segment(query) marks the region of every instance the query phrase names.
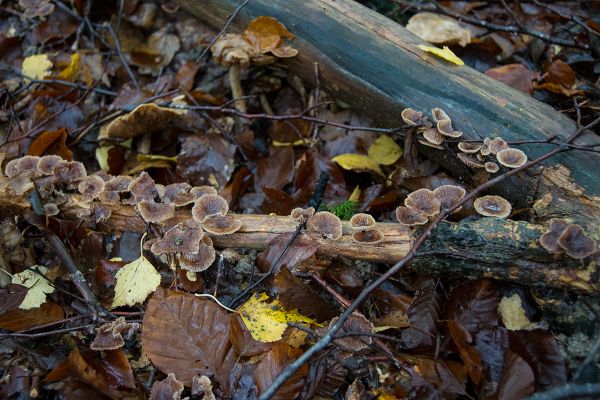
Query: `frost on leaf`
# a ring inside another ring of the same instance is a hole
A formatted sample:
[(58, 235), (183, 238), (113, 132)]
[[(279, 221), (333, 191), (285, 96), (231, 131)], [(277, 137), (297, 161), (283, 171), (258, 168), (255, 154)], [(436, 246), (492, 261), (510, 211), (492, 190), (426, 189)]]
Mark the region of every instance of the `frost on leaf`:
[(246, 326), (255, 340), (263, 342), (274, 342), (281, 339), (284, 332), (287, 327), (289, 322), (300, 323), (315, 324), (315, 321), (298, 313), (295, 309), (290, 311), (284, 309), (276, 299), (269, 302), (269, 296), (265, 293), (261, 293), (253, 296), (244, 304), (238, 310)]
[(40, 266), (35, 266), (29, 269), (12, 276), (12, 283), (21, 285), (29, 288), (24, 298), (19, 307), (20, 309), (27, 310), (37, 308), (42, 304), (46, 302), (46, 295), (50, 293), (54, 292), (54, 288), (44, 276), (48, 271), (46, 267)]

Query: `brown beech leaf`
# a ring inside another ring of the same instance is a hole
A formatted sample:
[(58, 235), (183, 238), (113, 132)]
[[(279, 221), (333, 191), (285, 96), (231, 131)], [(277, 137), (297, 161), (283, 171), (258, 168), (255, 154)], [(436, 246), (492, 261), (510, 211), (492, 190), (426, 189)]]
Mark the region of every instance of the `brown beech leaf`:
[(524, 398), (535, 391), (535, 383), (534, 374), (530, 367), (525, 360), (515, 353), (508, 351), (505, 361), (502, 378), (499, 384), (497, 395), (497, 400), (510, 400)]
[(498, 383), (502, 376), (502, 372), (505, 354), (509, 347), (508, 332), (505, 328), (500, 327), (493, 330), (482, 330), (478, 332), (475, 340), (475, 344), (481, 359), (484, 374), (489, 382)]
[(268, 214), (273, 213), (277, 215), (289, 215), (293, 209), (301, 205), (301, 202), (296, 201), (293, 196), (290, 195), (282, 190), (265, 186), (263, 186), (262, 190), (264, 197), (261, 207), (263, 213)]
[(199, 69), (201, 64), (191, 61), (185, 61), (180, 68), (176, 74), (176, 78), (181, 87), (188, 91), (192, 89), (194, 82), (195, 76)]
[(559, 350), (556, 340), (550, 332), (546, 332), (539, 330), (532, 331), (521, 331), (509, 332), (509, 341), (511, 350), (519, 355), (529, 364), (535, 375), (537, 387), (544, 389), (550, 386), (566, 384), (567, 380), (567, 371), (565, 361)]
[(521, 91), (530, 95), (533, 93), (533, 81), (539, 79), (540, 76), (538, 72), (530, 71), (525, 65), (516, 63), (518, 64), (510, 64), (492, 68), (486, 71), (485, 75), (489, 76), (513, 88)]
[[(275, 268), (276, 274), (284, 265), (293, 272), (296, 265), (309, 258), (318, 250), (319, 243), (306, 235), (300, 234), (287, 248), (287, 250)], [(260, 254), (257, 261), (257, 265), (262, 272), (266, 272), (270, 269), (280, 256), (295, 233), (291, 232), (280, 234), (270, 241), (265, 251)]]
[(480, 357), (476, 347), (474, 346), (473, 339), (467, 330), (454, 320), (448, 320), (447, 325), (453, 340), (459, 352), (461, 358), (471, 379), (475, 385), (479, 385), (482, 377), (482, 366)]
[(424, 346), (432, 346), (435, 341), (435, 337), (438, 331), (437, 326), (442, 309), (440, 293), (437, 288), (437, 280), (433, 279), (427, 279), (421, 281), (418, 288), (418, 292), (407, 312), (411, 325), (412, 326), (402, 331), (401, 336), (405, 344), (408, 348), (414, 348)]
[[(261, 360), (258, 364), (254, 372), (254, 379), (260, 395), (271, 386), (275, 379), (282, 371), (287, 366), (302, 354), (302, 350), (290, 346), (285, 343), (277, 342), (273, 347)], [(305, 383), (305, 378), (308, 372), (308, 366), (305, 364), (291, 377), (284, 383), (271, 399), (280, 400), (295, 399), (302, 389)]]
[(254, 339), (239, 314), (234, 314), (231, 318), (231, 342), (240, 356), (245, 357), (250, 357), (264, 353), (268, 351), (272, 348), (272, 343), (264, 343)]
[(126, 263), (125, 261), (109, 260), (100, 260), (96, 269), (96, 279), (98, 284), (105, 288), (114, 287), (116, 283), (115, 275), (119, 269), (121, 269)]
[(35, 308), (27, 310), (19, 309), (0, 315), (0, 328), (12, 331), (18, 331), (30, 328), (37, 325), (41, 325), (53, 322), (58, 321), (64, 318), (64, 314), (62, 309), (58, 304), (48, 301), (42, 304), (39, 308)]
[(30, 145), (28, 152), (29, 155), (38, 156), (55, 154), (60, 156), (67, 161), (73, 161), (73, 152), (66, 146), (67, 133), (66, 129), (62, 128), (55, 131), (46, 131), (39, 135)]
[(447, 304), (447, 319), (452, 319), (465, 328), (469, 333), (474, 334), (483, 329), (492, 329), (498, 325), (498, 316), (497, 312), (498, 302), (497, 293), (495, 288), (490, 280), (482, 280), (467, 282), (455, 287), (452, 291), (450, 298)]
[(64, 360), (46, 376), (46, 380), (51, 382), (63, 380), (66, 378), (72, 377), (93, 387), (113, 399), (132, 399), (137, 397), (132, 390), (136, 387), (134, 375), (126, 355), (121, 349), (117, 350), (109, 350), (101, 353), (96, 351), (73, 349), (65, 361)]
[(557, 84), (569, 89), (573, 88), (576, 82), (576, 74), (574, 70), (567, 64), (561, 60), (556, 59), (547, 67), (546, 71), (548, 75), (547, 79), (548, 82)]
[(336, 357), (320, 357), (310, 363), (308, 374), (306, 380), (306, 385), (300, 398), (306, 399), (315, 398), (319, 396), (326, 398), (334, 398), (335, 393), (339, 390), (341, 386), (345, 384), (348, 371)]
[(184, 386), (182, 382), (178, 381), (173, 373), (169, 373), (167, 377), (161, 381), (156, 381), (152, 387), (150, 395), (150, 400), (177, 400), (181, 398), (181, 394), (184, 390)]
[(463, 365), (459, 363), (452, 361), (434, 360), (426, 358), (417, 358), (417, 364), (418, 370), (424, 379), (436, 386), (439, 391), (446, 395), (453, 395), (447, 398), (454, 398), (458, 395), (462, 395), (466, 394), (465, 389), (467, 378), (467, 374)]
[(294, 152), (291, 147), (275, 148), (271, 147), (268, 157), (262, 158), (256, 161), (256, 171), (254, 179), (255, 191), (260, 192), (262, 187), (266, 186), (271, 188), (282, 189), (286, 185), (291, 182), (294, 174)]
[(148, 303), (143, 322), (142, 345), (153, 364), (165, 373), (172, 373), (187, 386), (191, 386), (193, 377), (197, 375), (213, 376), (220, 385), (223, 392), (229, 394), (239, 376), (235, 376), (237, 355), (230, 339), (230, 316), (220, 306), (210, 300), (179, 292), (168, 291), (159, 287)]
[(280, 46), (284, 38), (290, 39), (295, 38), (293, 34), (287, 30), (285, 26), (272, 17), (266, 16), (259, 16), (250, 22), (243, 34), (244, 38), (257, 50), (263, 53), (274, 49)]
[(27, 294), (28, 288), (24, 286), (12, 283), (0, 289), (0, 315), (2, 315), (17, 309)]

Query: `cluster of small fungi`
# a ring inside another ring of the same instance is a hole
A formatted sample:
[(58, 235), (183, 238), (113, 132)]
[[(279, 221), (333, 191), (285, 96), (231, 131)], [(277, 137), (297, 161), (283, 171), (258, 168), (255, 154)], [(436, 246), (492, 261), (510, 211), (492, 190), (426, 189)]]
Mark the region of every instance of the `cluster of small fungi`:
[(574, 224), (570, 224), (564, 220), (560, 219), (552, 219), (550, 223), (549, 230), (542, 235), (539, 240), (541, 246), (549, 252), (557, 255), (565, 253), (569, 256), (575, 259), (582, 259), (592, 255), (598, 251), (598, 247), (596, 242), (585, 234), (581, 226)]
[[(497, 173), (500, 168), (498, 163), (508, 168), (518, 168), (527, 162), (527, 156), (523, 151), (510, 147), (505, 140), (500, 137), (486, 137), (483, 142), (463, 141), (459, 142), (457, 156), (462, 163), (473, 169), (483, 169), (490, 173)], [(427, 117), (414, 109), (406, 108), (401, 114), (403, 120), (408, 126), (415, 127), (423, 135), (423, 139), (418, 139), (421, 144), (439, 149), (444, 149), (443, 144), (446, 137), (457, 138), (462, 136), (462, 132), (453, 129), (451, 119), (443, 110), (436, 108), (431, 110), (433, 120), (437, 126), (434, 127)], [(497, 163), (488, 158), (494, 156)]]

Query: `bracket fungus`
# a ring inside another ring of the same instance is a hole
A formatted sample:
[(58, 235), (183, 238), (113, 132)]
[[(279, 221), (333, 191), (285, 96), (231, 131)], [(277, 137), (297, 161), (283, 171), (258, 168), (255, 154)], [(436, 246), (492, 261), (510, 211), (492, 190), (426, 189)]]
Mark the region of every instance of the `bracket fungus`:
[(509, 216), (512, 210), (512, 206), (507, 200), (500, 196), (490, 195), (477, 198), (474, 202), (474, 208), (480, 215), (499, 218), (505, 218)]
[(511, 148), (507, 148), (499, 151), (496, 155), (497, 160), (500, 164), (509, 168), (515, 168), (519, 167), (523, 165), (527, 162), (527, 158), (526, 154), (522, 151), (518, 149)]
[(47, 175), (52, 175), (54, 167), (60, 163), (64, 161), (60, 156), (56, 155), (47, 155), (40, 157), (38, 163), (37, 168), (42, 174)]
[(171, 204), (165, 203), (157, 203), (153, 201), (143, 200), (138, 203), (136, 207), (142, 218), (145, 222), (150, 223), (160, 223), (168, 219), (173, 217), (175, 213), (175, 206)]
[(105, 182), (100, 176), (96, 175), (90, 175), (85, 178), (79, 182), (78, 186), (78, 190), (82, 195), (85, 200), (92, 200), (98, 197), (105, 189)]
[(454, 130), (452, 126), (452, 123), (450, 118), (445, 111), (439, 108), (435, 108), (431, 110), (433, 119), (436, 123), (437, 130), (443, 135), (445, 136), (457, 138), (462, 136), (462, 132)]
[(153, 180), (148, 173), (144, 171), (140, 174), (138, 178), (132, 180), (128, 187), (128, 191), (130, 191), (136, 203), (143, 200), (150, 201), (154, 201), (155, 198), (159, 197), (159, 192)]
[(435, 145), (436, 148), (444, 142), (444, 136), (439, 132), (437, 128), (430, 128), (426, 129), (422, 132), (423, 136), (427, 143), (434, 145)]
[(565, 228), (559, 237), (557, 243), (569, 256), (575, 259), (582, 259), (596, 253), (598, 249), (595, 241), (586, 235), (581, 226), (573, 224)]
[(368, 230), (358, 230), (353, 232), (352, 236), (355, 241), (363, 243), (368, 243), (373, 244), (381, 242), (384, 238), (383, 232), (377, 229), (372, 229)]
[(439, 200), (436, 197), (433, 191), (423, 188), (410, 193), (404, 201), (405, 206), (414, 210), (422, 213), (428, 216), (433, 216), (439, 213), (441, 204)]
[(81, 162), (75, 161), (63, 161), (55, 166), (53, 170), (53, 174), (56, 178), (56, 182), (65, 186), (69, 189), (73, 188), (77, 188), (79, 182), (87, 176), (87, 172), (84, 166)]
[(431, 124), (427, 118), (423, 113), (410, 108), (405, 108), (401, 113), (401, 117), (406, 124), (412, 127), (431, 127)]
[(226, 199), (216, 194), (206, 194), (196, 200), (192, 209), (192, 216), (195, 221), (202, 223), (210, 216), (217, 215), (223, 216), (227, 214), (229, 207)]
[(484, 165), (486, 171), (490, 173), (495, 173), (499, 171), (499, 165), (493, 162), (486, 162)]
[(457, 153), (457, 156), (461, 162), (470, 168), (477, 169), (484, 168), (484, 164), (483, 164), (476, 158), (469, 154), (463, 153)]
[(453, 207), (457, 204), (463, 199), (466, 194), (466, 190), (460, 186), (454, 185), (443, 185), (436, 188), (433, 192), (435, 196), (439, 201), (441, 210), (448, 210)]
[(363, 213), (357, 213), (352, 216), (350, 220), (350, 225), (353, 230), (359, 230), (364, 231), (369, 230), (373, 228), (376, 222), (373, 216), (369, 214)]
[(409, 226), (422, 225), (426, 224), (428, 221), (428, 217), (424, 214), (417, 210), (402, 206), (397, 207), (395, 214), (398, 221), (401, 225)]
[(501, 151), (505, 149), (510, 148), (509, 147), (506, 141), (500, 137), (497, 137), (489, 141), (488, 145), (490, 153), (495, 155)]
[(305, 209), (300, 207), (296, 207), (298, 208), (294, 208), (291, 212), (290, 215), (293, 219), (299, 223), (304, 223), (308, 221), (314, 214), (315, 213), (315, 209), (313, 207), (309, 207)]
[(552, 219), (549, 226), (549, 230), (540, 236), (539, 241), (541, 246), (549, 252), (556, 254), (560, 254), (564, 252), (563, 248), (559, 246), (558, 241), (560, 236), (568, 226), (568, 224), (565, 220), (559, 219)]
[(339, 239), (342, 235), (342, 224), (340, 218), (333, 214), (329, 212), (325, 211), (315, 213), (309, 220), (308, 223), (309, 229), (313, 230), (321, 234), (322, 238), (335, 240)]
[(216, 259), (216, 252), (213, 246), (213, 242), (208, 235), (204, 235), (200, 241), (198, 252), (192, 253), (177, 253), (177, 259), (181, 268), (194, 272), (200, 272), (209, 268)]
[(224, 235), (231, 234), (239, 230), (242, 225), (240, 221), (233, 215), (222, 215), (216, 214), (214, 215), (210, 215), (204, 219), (202, 226), (204, 230), (215, 235)]
[(204, 235), (204, 233), (200, 224), (192, 220), (186, 220), (175, 225), (166, 232), (161, 239), (159, 239), (152, 244), (150, 249), (154, 255), (181, 253), (197, 253), (200, 248), (200, 243)]
[(459, 142), (458, 145), (458, 149), (464, 153), (477, 153), (482, 147), (482, 145), (477, 143), (467, 142)]

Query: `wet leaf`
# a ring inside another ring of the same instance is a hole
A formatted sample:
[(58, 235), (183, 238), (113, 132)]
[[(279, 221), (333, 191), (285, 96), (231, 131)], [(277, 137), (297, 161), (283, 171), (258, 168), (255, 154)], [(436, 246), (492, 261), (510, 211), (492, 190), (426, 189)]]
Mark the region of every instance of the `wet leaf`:
[(211, 300), (179, 292), (167, 291), (159, 287), (148, 303), (143, 321), (142, 346), (154, 365), (165, 373), (172, 373), (187, 386), (191, 386), (193, 377), (199, 375), (213, 375), (227, 395), (237, 380), (234, 367), (238, 356), (230, 340), (230, 316), (219, 306)]
[(10, 283), (4, 287), (0, 288), (0, 315), (2, 315), (17, 309), (24, 299), (28, 291), (27, 287), (22, 285)]
[(502, 378), (500, 382), (497, 394), (498, 400), (505, 400), (522, 399), (534, 392), (535, 388), (534, 384), (535, 382), (533, 372), (525, 360), (518, 355), (510, 351), (506, 355)]
[(175, 400), (180, 399), (184, 388), (183, 382), (178, 381), (173, 373), (169, 373), (167, 377), (161, 381), (156, 381), (152, 387), (150, 395), (150, 400), (168, 400), (166, 399)]
[[(22, 69), (22, 74), (27, 77), (31, 79), (35, 79), (40, 80), (45, 78), (49, 73), (53, 65), (51, 61), (48, 58), (47, 54), (40, 54), (27, 57), (23, 60)], [(29, 79), (25, 78), (25, 83)]]
[(266, 293), (254, 294), (248, 301), (241, 306), (238, 310), (246, 326), (255, 340), (267, 343), (276, 341), (281, 339), (285, 330), (290, 322), (312, 324), (316, 321), (302, 315), (295, 310), (285, 310), (277, 299), (270, 299)]
[(464, 62), (459, 58), (446, 46), (441, 49), (437, 47), (431, 46), (421, 45), (416, 46), (422, 50), (435, 55), (451, 63), (458, 65), (464, 65)]
[(463, 365), (453, 361), (434, 360), (423, 358), (417, 358), (417, 364), (418, 372), (429, 382), (433, 383), (442, 393), (455, 396), (458, 395), (466, 395), (465, 388), (467, 378), (467, 374)]
[(482, 377), (482, 368), (481, 359), (476, 347), (475, 348), (473, 339), (467, 330), (454, 320), (448, 320), (447, 323), (451, 336), (459, 352), (461, 358), (466, 368), (471, 379), (475, 385), (479, 385)]
[(489, 69), (490, 70), (485, 71), (485, 75), (489, 76), (513, 88), (521, 91), (530, 95), (533, 93), (533, 81), (539, 79), (539, 72), (530, 71), (524, 64), (509, 64)]
[(254, 177), (255, 191), (260, 193), (262, 186), (279, 189), (283, 189), (284, 186), (291, 183), (294, 173), (294, 151), (290, 146), (283, 148), (271, 148), (269, 156), (256, 161), (256, 172)]
[(58, 78), (59, 79), (67, 81), (74, 82), (77, 78), (79, 74), (80, 70), (80, 57), (79, 52), (76, 52), (71, 55), (69, 65), (59, 73)]
[(539, 326), (529, 320), (522, 305), (522, 300), (518, 293), (514, 293), (509, 297), (503, 297), (498, 306), (498, 311), (502, 319), (504, 326), (510, 330), (535, 329)]
[(276, 273), (285, 265), (290, 270), (294, 271), (296, 266), (316, 253), (319, 243), (308, 236), (301, 234), (293, 240), (288, 247), (288, 244), (295, 233), (284, 233), (277, 236), (269, 242), (266, 250), (262, 252), (258, 258), (257, 263), (261, 271), (266, 272), (271, 268), (287, 247), (285, 251), (274, 271)]
[[(259, 362), (253, 375), (260, 394), (264, 393), (264, 391), (272, 385), (275, 379), (283, 370), (287, 366), (301, 355), (304, 351), (292, 347), (284, 343), (276, 343), (270, 351)], [(286, 400), (296, 398), (302, 389), (305, 383), (305, 378), (308, 372), (308, 366), (305, 364), (281, 386), (271, 398), (278, 400)]]
[(483, 370), (487, 379), (491, 382), (498, 383), (502, 376), (502, 372), (505, 354), (509, 346), (508, 331), (503, 328), (497, 328), (493, 330), (483, 330), (477, 333), (475, 344), (480, 356), (482, 362)]
[(335, 157), (330, 160), (338, 164), (343, 168), (347, 170), (365, 170), (374, 172), (379, 175), (384, 176), (382, 171), (377, 162), (369, 157), (365, 155), (357, 154), (342, 154)]
[(322, 321), (327, 320), (332, 318), (336, 312), (335, 308), (329, 303), (321, 298), (317, 292), (308, 284), (301, 279), (292, 274), (289, 269), (284, 268), (274, 277), (273, 286), (277, 293), (277, 298), (286, 309), (297, 309), (303, 315)]
[(231, 342), (240, 356), (245, 357), (250, 357), (264, 353), (270, 350), (273, 344), (265, 343), (255, 340), (249, 330), (244, 323), (241, 316), (238, 314), (231, 315), (231, 326), (230, 330), (231, 334)]
[(73, 161), (73, 152), (66, 146), (67, 134), (66, 129), (62, 128), (55, 131), (46, 131), (39, 135), (31, 144), (28, 150), (28, 154), (36, 156), (49, 155), (53, 154), (61, 156), (64, 160)]
[(391, 165), (398, 161), (402, 155), (402, 149), (390, 136), (383, 135), (378, 138), (375, 141), (368, 149), (368, 157), (376, 162), (381, 165)]
[(546, 71), (548, 75), (547, 79), (548, 82), (557, 84), (569, 89), (573, 88), (576, 82), (576, 74), (574, 70), (567, 64), (560, 59), (556, 59), (547, 67)]
[(259, 52), (264, 53), (272, 50), (280, 46), (285, 38), (290, 39), (294, 38), (294, 35), (289, 32), (284, 25), (276, 20), (275, 18), (267, 16), (259, 16), (251, 21), (244, 32), (243, 37)]
[(413, 348), (423, 346), (432, 346), (438, 331), (437, 326), (442, 309), (441, 300), (441, 296), (437, 288), (437, 281), (434, 279), (424, 279), (419, 284), (417, 294), (410, 306), (407, 312), (410, 322), (412, 326), (402, 331), (401, 338), (405, 341), (408, 348)]
[(54, 292), (54, 288), (45, 276), (47, 275), (48, 269), (42, 266), (33, 266), (31, 268), (12, 276), (12, 283), (15, 284), (22, 285), (28, 288), (27, 294), (19, 306), (19, 309), (26, 310), (37, 308), (46, 301), (46, 295)]
[(496, 290), (493, 284), (488, 280), (479, 280), (477, 281), (464, 283), (454, 288), (450, 296), (447, 306), (447, 319), (452, 319), (464, 327), (469, 333), (474, 334), (483, 329), (492, 329), (498, 325), (498, 320), (497, 309), (498, 303)]
[(62, 308), (55, 303), (48, 301), (40, 306), (40, 307), (27, 310), (19, 309), (0, 315), (0, 328), (12, 331), (19, 331), (31, 328), (37, 325), (41, 325), (53, 322), (58, 321), (64, 318), (64, 314)]
[(414, 15), (410, 18), (405, 28), (422, 39), (431, 43), (438, 44), (450, 44), (457, 43), (463, 47), (471, 42), (471, 31), (463, 26), (460, 22), (450, 17), (443, 15), (427, 12), (422, 12)]

